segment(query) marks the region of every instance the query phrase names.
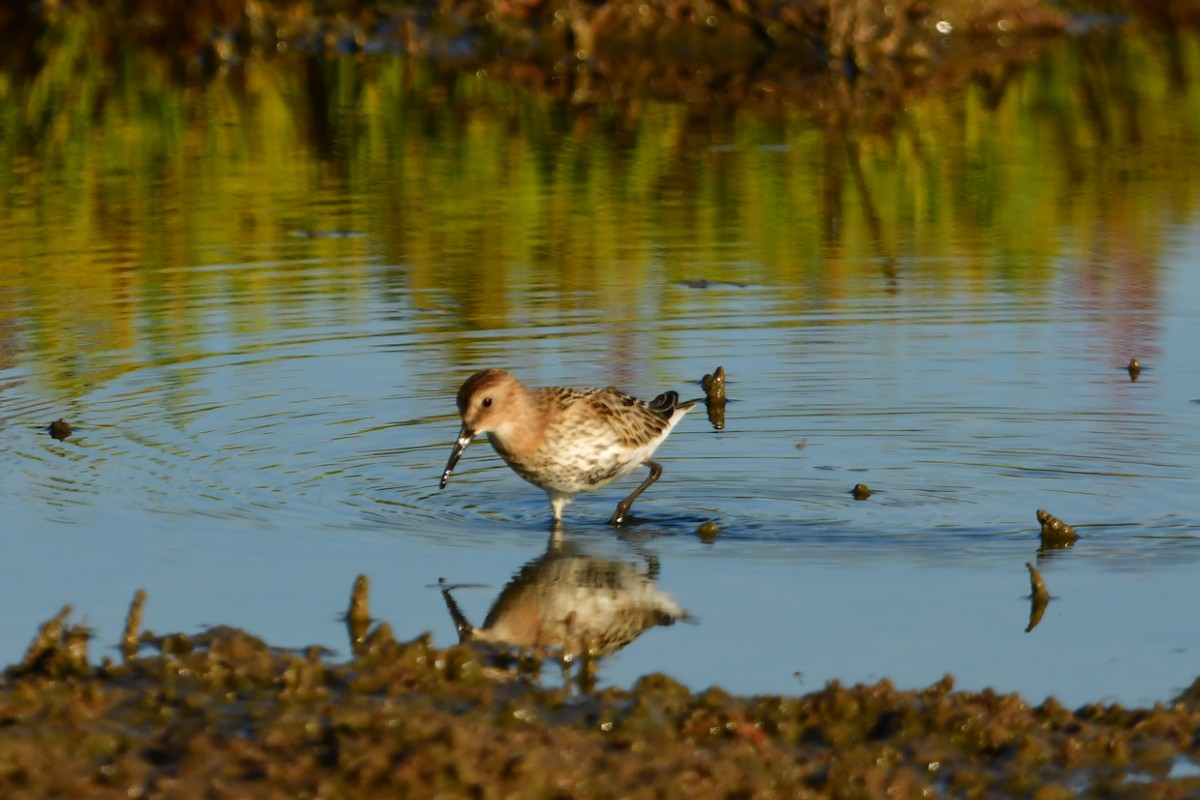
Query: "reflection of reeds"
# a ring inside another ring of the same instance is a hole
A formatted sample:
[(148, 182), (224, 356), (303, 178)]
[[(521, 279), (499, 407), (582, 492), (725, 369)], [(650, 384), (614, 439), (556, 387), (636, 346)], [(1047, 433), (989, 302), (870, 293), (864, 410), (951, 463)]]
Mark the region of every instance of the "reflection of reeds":
[(620, 0), (582, 4), (566, 0), (467, 0), (423, 6), (362, 0), (328, 0), (319, 4), (290, 0), (164, 0), (87, 0), (70, 4), (46, 3), (42, 14), (31, 4), (19, 4), (11, 22), (10, 53), (73, 14), (88, 17), (97, 43), (145, 46), (180, 60), (201, 56), (205, 60), (239, 59), (280, 48), (334, 53), (363, 47), (403, 54), (459, 60), (495, 60), (498, 52), (547, 65), (578, 54), (587, 58), (652, 56), (665, 64), (703, 54), (705, 63), (759, 58), (784, 52), (803, 52), (813, 65), (827, 56), (869, 66), (882, 58), (927, 61), (935, 48), (945, 49), (945, 33), (951, 26), (963, 40), (1064, 29), (1064, 14), (1039, 0), (898, 0), (887, 5), (868, 0)]
[[(1037, 299), (1055, 273), (1066, 240), (1097, 254), (1121, 252), (1106, 280), (1080, 282), (1109, 313), (1117, 337), (1137, 339), (1115, 304), (1143, 310), (1155, 298), (1158, 256), (1171, 215), (1187, 216), (1197, 205), (1200, 92), (1177, 75), (1200, 73), (1197, 47), (1161, 48), (1130, 35), (1113, 42), (1085, 39), (1059, 46), (1030, 72), (1009, 61), (981, 71), (968, 92), (938, 97), (864, 95), (859, 82), (831, 78), (807, 84), (817, 120), (777, 104), (756, 115), (643, 100), (583, 107), (570, 114), (553, 98), (418, 60), (252, 59), (210, 80), (190, 75), (175, 55), (119, 38), (85, 5), (44, 35), (42, 56), (0, 76), (0, 166), (0, 202), (9, 235), (0, 240), (0, 295), (23, 298), (20, 308), (0, 308), (0, 327), (18, 319), (60, 386), (126, 368), (135, 343), (178, 362), (204, 331), (199, 304), (221, 297), (229, 302), (234, 331), (287, 324), (286, 304), (340, 303), (352, 317), (371, 256), (406, 265), (385, 276), (415, 302), (448, 311), (413, 326), (492, 328), (521, 320), (598, 312), (617, 329), (698, 296), (659, 288), (694, 277), (780, 286), (780, 297), (801, 307), (817, 292), (832, 300), (871, 290), (870, 277), (903, 253), (920, 253), (922, 276), (932, 292), (999, 290)], [(336, 273), (248, 268), (245, 264), (290, 257), (337, 259)], [(356, 239), (296, 239), (294, 231), (337, 228), (368, 233)], [(688, 259), (662, 257), (685, 248)]]

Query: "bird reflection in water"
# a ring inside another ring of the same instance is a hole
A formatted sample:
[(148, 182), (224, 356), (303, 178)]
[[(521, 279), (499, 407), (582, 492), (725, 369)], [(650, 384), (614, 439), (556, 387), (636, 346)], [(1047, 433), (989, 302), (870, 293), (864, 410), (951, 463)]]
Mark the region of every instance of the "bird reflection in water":
[(561, 657), (565, 676), (574, 662), (579, 661), (578, 681), (581, 691), (593, 690), (597, 660), (625, 647), (650, 628), (694, 619), (655, 585), (661, 567), (655, 555), (639, 551), (642, 562), (616, 560), (588, 555), (577, 542), (568, 542), (557, 534), (551, 536), (546, 553), (522, 567), (500, 593), (480, 627), (473, 627), (458, 607), (450, 592), (462, 585), (443, 586), (442, 594), (458, 631), (460, 642), (480, 642), (511, 645), (541, 657), (553, 652)]

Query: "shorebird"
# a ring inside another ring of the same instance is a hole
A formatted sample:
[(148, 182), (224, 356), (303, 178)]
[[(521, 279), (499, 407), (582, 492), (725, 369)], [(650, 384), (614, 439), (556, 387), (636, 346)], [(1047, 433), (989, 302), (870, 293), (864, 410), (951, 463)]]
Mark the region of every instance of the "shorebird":
[(662, 475), (662, 466), (649, 458), (696, 401), (680, 402), (678, 392), (670, 391), (644, 402), (613, 388), (544, 387), (531, 390), (504, 369), (486, 369), (468, 377), (457, 394), (457, 404), (463, 423), (440, 483), (444, 489), (459, 458), (478, 434), (486, 434), (495, 451), (521, 477), (547, 492), (555, 525), (561, 522), (564, 507), (580, 492), (596, 490), (644, 465), (649, 468), (649, 476), (618, 505), (609, 522), (614, 525), (626, 523), (632, 502)]

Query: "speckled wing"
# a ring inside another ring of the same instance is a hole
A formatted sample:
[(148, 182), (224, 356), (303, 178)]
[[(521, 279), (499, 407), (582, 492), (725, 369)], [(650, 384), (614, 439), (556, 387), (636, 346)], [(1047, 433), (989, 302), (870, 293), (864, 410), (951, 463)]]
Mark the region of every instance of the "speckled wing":
[(665, 399), (656, 407), (625, 394), (614, 388), (594, 389), (551, 387), (539, 390), (539, 401), (548, 407), (552, 422), (535, 456), (521, 463), (506, 459), (517, 473), (543, 488), (570, 494), (597, 489), (641, 466), (666, 437), (679, 414), (672, 401)]
[(677, 393), (671, 392), (659, 396), (649, 403), (639, 400), (612, 387), (603, 389), (591, 390), (578, 400), (588, 408), (587, 415), (602, 421), (603, 426), (607, 428), (615, 438), (615, 443), (628, 448), (638, 448), (660, 438), (670, 428), (670, 418), (674, 412)]

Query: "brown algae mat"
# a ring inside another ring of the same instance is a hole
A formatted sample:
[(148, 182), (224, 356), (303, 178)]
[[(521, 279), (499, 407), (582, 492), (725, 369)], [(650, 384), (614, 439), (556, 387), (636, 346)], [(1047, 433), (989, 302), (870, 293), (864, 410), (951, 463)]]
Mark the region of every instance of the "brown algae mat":
[(87, 628), (69, 622), (69, 607), (42, 626), (21, 663), (8, 668), (0, 685), (0, 796), (113, 798), (632, 797), (1139, 797), (1178, 798), (1199, 796), (1200, 681), (1176, 700), (1143, 710), (1096, 704), (1071, 710), (1050, 699), (1035, 707), (1016, 694), (954, 691), (950, 676), (922, 690), (900, 691), (888, 681), (851, 687), (834, 683), (802, 696), (734, 697), (715, 687), (698, 693), (661, 674), (646, 675), (631, 689), (592, 690), (586, 657), (553, 677), (540, 674), (553, 659), (474, 643), (439, 649), (425, 636), (398, 643), (386, 623), (371, 620), (366, 610), (367, 581), (359, 578), (347, 622), (354, 657), (337, 664), (319, 647), (300, 652), (273, 648), (244, 631), (218, 626), (202, 633), (159, 636), (138, 630), (144, 594), (136, 596), (122, 643), (123, 661), (93, 665), (87, 657)]

